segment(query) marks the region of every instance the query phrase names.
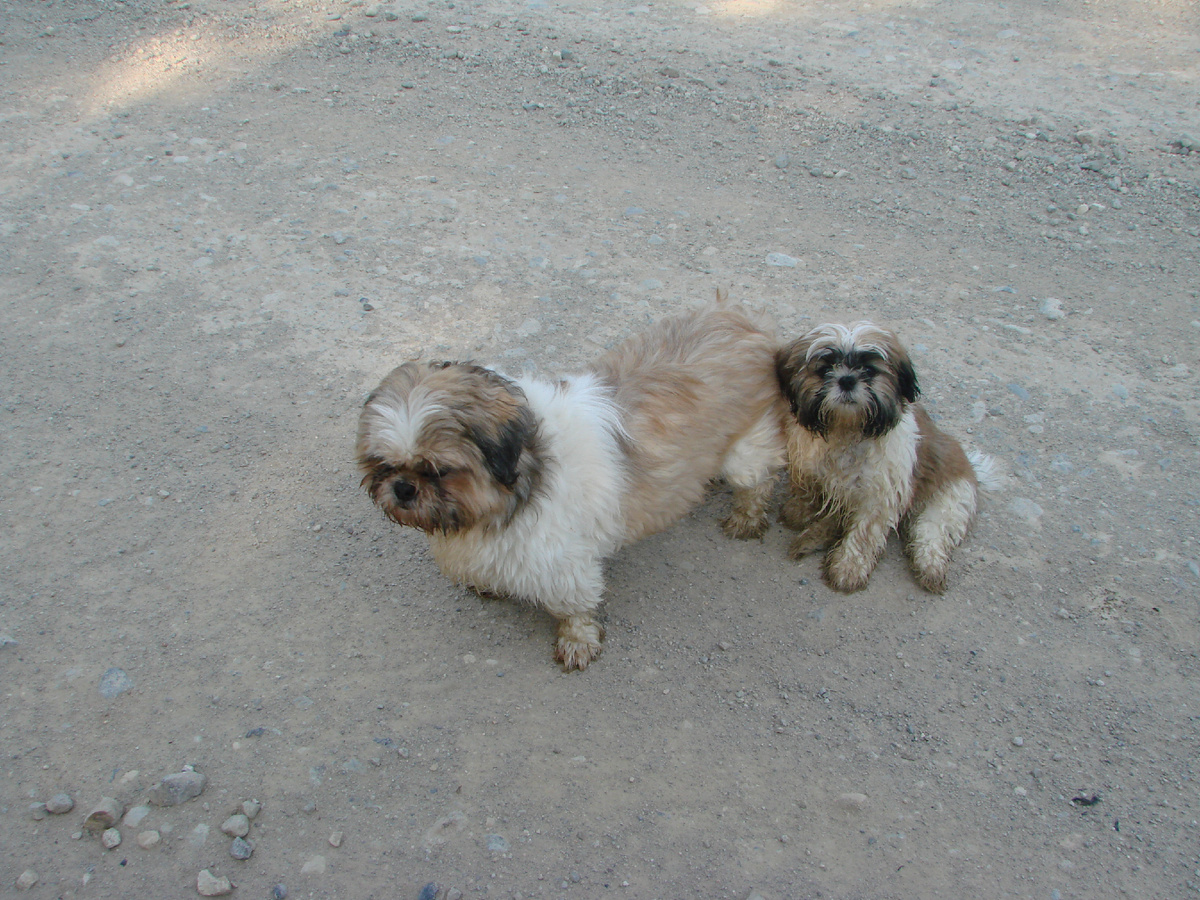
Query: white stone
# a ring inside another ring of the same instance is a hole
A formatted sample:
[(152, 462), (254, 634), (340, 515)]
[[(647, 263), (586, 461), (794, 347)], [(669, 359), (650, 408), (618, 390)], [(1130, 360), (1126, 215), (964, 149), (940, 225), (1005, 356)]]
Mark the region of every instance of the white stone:
[(200, 895), (208, 897), (229, 895), (232, 891), (233, 886), (227, 877), (215, 877), (209, 870), (205, 869), (198, 874), (197, 881), (197, 890)]
[(250, 825), (249, 818), (244, 814), (240, 813), (231, 816), (222, 823), (220, 829), (223, 833), (232, 837), (245, 837), (248, 833), (250, 829)]
[(149, 830), (137, 834), (136, 842), (140, 848), (147, 850), (151, 849), (158, 845), (161, 839), (159, 832), (154, 830)]
[(325, 857), (317, 854), (304, 863), (301, 869), (301, 874), (312, 875), (321, 875), (325, 873), (326, 863)]

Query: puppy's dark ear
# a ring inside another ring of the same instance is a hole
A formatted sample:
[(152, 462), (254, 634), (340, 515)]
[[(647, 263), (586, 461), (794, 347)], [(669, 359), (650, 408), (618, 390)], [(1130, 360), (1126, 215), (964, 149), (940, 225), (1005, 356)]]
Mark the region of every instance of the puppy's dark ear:
[(897, 389), (900, 396), (907, 402), (912, 403), (920, 396), (920, 389), (915, 370), (907, 355), (902, 355), (896, 362)]
[(536, 422), (532, 413), (527, 407), (521, 406), (512, 410), (512, 415), (503, 421), (491, 423), (487, 426), (474, 426), (470, 428), (470, 438), (479, 447), (485, 464), (497, 482), (511, 489), (519, 478), (522, 453), (534, 443), (536, 435)]
[(794, 415), (797, 410), (796, 390), (793, 381), (796, 374), (795, 360), (795, 354), (792, 347), (786, 347), (778, 350), (775, 355), (775, 370), (778, 383), (783, 395), (789, 402)]
[(829, 425), (823, 417), (821, 399), (823, 380), (815, 377), (809, 368), (807, 357), (808, 344), (801, 339), (776, 352), (776, 373), (781, 391), (788, 401), (792, 415), (802, 427), (820, 437), (825, 437)]

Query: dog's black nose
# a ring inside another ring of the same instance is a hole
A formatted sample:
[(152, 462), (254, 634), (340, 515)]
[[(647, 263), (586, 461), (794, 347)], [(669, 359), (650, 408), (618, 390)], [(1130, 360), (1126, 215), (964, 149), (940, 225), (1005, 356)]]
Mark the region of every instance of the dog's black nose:
[(407, 505), (414, 499), (417, 493), (417, 488), (413, 483), (405, 481), (399, 480), (393, 483), (393, 493), (397, 501), (402, 505)]
[(846, 392), (850, 392), (856, 387), (858, 380), (856, 376), (852, 374), (844, 374), (838, 378), (838, 384), (841, 389)]

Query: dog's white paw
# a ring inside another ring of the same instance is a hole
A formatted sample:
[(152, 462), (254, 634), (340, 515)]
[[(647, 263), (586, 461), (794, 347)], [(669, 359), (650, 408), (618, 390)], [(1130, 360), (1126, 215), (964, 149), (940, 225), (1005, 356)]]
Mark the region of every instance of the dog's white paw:
[(572, 616), (560, 620), (555, 653), (555, 659), (562, 664), (567, 671), (586, 669), (590, 662), (596, 659), (601, 654), (604, 629), (588, 616)]

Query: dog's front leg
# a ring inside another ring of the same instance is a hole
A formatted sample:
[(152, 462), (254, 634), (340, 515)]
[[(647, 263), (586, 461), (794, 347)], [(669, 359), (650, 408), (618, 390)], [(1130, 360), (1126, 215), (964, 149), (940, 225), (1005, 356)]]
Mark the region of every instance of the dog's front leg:
[(601, 654), (604, 629), (594, 616), (602, 600), (603, 580), (600, 559), (588, 559), (567, 567), (552, 596), (541, 598), (542, 605), (559, 621), (554, 657), (567, 671), (584, 669)]
[(559, 620), (555, 654), (555, 659), (562, 664), (567, 671), (586, 669), (589, 663), (600, 655), (604, 633), (603, 627), (589, 614), (568, 616)]
[(786, 527), (799, 531), (813, 525), (827, 512), (824, 496), (819, 483), (814, 479), (804, 476), (797, 478), (794, 472), (789, 474), (788, 494), (780, 510), (779, 519)]
[(851, 519), (841, 540), (829, 550), (824, 560), (824, 572), (826, 580), (830, 587), (843, 592), (855, 592), (865, 587), (885, 547), (891, 524), (887, 517), (867, 517)]

